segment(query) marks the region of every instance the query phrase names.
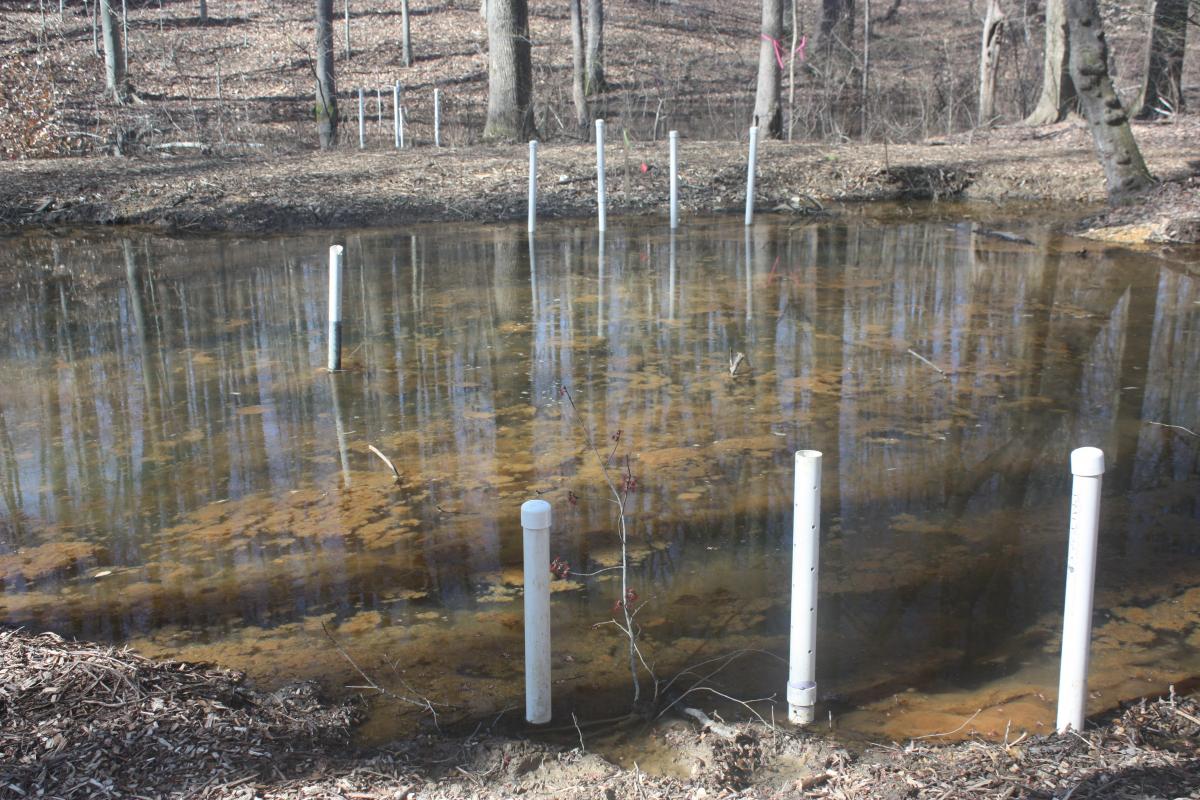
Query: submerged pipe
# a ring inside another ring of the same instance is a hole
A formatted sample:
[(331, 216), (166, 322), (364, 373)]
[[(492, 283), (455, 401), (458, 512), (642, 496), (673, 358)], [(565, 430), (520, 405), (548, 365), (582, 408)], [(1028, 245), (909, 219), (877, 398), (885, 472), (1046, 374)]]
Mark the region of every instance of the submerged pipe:
[(330, 246), (329, 257), (329, 284), (328, 307), (329, 314), (327, 344), (328, 348), (327, 367), (330, 372), (341, 370), (342, 311), (341, 290), (344, 256), (344, 249), (342, 245)]
[(524, 502), (521, 508), (521, 522), (523, 530), (524, 570), (525, 672), (526, 718), (530, 724), (545, 724), (551, 721), (550, 585), (549, 531), (551, 523), (551, 505), (544, 500), (535, 499)]
[(1058, 700), (1057, 731), (1064, 734), (1069, 728), (1082, 732), (1086, 707), (1088, 670), (1097, 550), (1101, 484), (1105, 468), (1103, 451), (1094, 447), (1083, 447), (1073, 451), (1070, 458), (1073, 480)]
[(789, 670), (787, 689), (789, 719), (793, 724), (804, 725), (814, 721), (817, 694), (816, 675), (816, 652), (819, 546), (820, 500), (822, 469), (822, 453), (814, 450), (802, 450), (795, 453), (795, 467)]

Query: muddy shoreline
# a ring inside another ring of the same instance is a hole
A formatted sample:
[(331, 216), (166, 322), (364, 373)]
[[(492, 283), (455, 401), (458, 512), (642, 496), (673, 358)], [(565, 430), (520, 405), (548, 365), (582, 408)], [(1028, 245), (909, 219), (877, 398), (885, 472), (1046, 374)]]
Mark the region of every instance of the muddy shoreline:
[[(0, 165), (0, 229), (31, 226), (123, 225), (152, 226), (171, 232), (277, 232), (358, 227), (390, 227), (420, 222), (457, 221), (493, 222), (525, 218), (527, 154), (525, 146), (478, 147), (351, 151), (268, 156), (188, 153), (7, 162)], [(1103, 179), (1084, 126), (1076, 120), (1046, 130), (1013, 126), (910, 145), (765, 143), (760, 151), (755, 205), (761, 210), (810, 216), (836, 204), (883, 201), (962, 200), (1069, 204), (1080, 207), (1079, 216), (1103, 207)], [(1124, 226), (1120, 241), (1181, 242), (1167, 225), (1199, 202), (1193, 149), (1184, 142), (1200, 140), (1200, 120), (1186, 119), (1167, 125), (1141, 125), (1137, 134), (1153, 171), (1173, 186), (1166, 204), (1151, 202), (1120, 211), (1112, 223)], [(745, 206), (745, 143), (725, 141), (682, 143), (680, 200), (685, 223), (689, 214), (737, 212)], [(666, 215), (668, 185), (665, 143), (616, 143), (607, 148), (610, 215)], [(588, 145), (550, 143), (540, 149), (539, 213), (542, 218), (588, 218), (595, 214), (594, 152)], [(1087, 227), (1102, 228), (1110, 224), (1102, 217), (1090, 220)]]
[(1002, 797), (1190, 797), (1200, 786), (1200, 702), (1174, 694), (1134, 705), (1098, 721), (1082, 733), (937, 744), (954, 732), (893, 744), (867, 745), (854, 752), (820, 734), (761, 724), (676, 719), (653, 730), (674, 753), (674, 768), (653, 773), (639, 767), (623, 768), (581, 746), (525, 738), (517, 721), (507, 732), (483, 721), (475, 730), (456, 734), (425, 733), (379, 748), (356, 748), (349, 741), (358, 717), (355, 703), (330, 703), (312, 683), (263, 692), (246, 683), (240, 674), (203, 665), (145, 659), (130, 651), (16, 631), (0, 632), (0, 798), (40, 795), (57, 797), (110, 796), (241, 798), (351, 798), (566, 797), (849, 797), (873, 798), (977, 796)]

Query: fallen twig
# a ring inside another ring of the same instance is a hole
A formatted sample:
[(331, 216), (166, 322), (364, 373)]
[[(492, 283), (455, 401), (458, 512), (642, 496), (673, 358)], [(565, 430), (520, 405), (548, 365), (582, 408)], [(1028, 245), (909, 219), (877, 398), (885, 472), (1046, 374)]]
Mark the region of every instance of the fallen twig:
[(946, 377), (946, 372), (931, 361), (910, 348), (907, 352), (939, 373), (942, 377)]
[(394, 477), (394, 482), (398, 484), (401, 483), (401, 476), (394, 464), (389, 458), (373, 445), (368, 445), (368, 449), (382, 460), (392, 472)]
[(1169, 424), (1153, 421), (1145, 421), (1145, 424), (1147, 424), (1181, 431), (1193, 436), (1200, 436), (1199, 434), (1192, 430), (1183, 426)]

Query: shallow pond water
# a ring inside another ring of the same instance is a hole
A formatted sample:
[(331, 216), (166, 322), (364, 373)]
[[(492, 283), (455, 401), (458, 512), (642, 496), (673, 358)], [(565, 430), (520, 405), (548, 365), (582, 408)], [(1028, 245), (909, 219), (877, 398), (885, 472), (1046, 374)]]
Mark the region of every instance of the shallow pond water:
[[(521, 227), (440, 225), (403, 230), (247, 238), (171, 238), (148, 233), (25, 234), (0, 241), (0, 612), (6, 622), (239, 668), (266, 685), (317, 677), (333, 687), (364, 683), (347, 656), (391, 693), (438, 702), (442, 719), (491, 719), (522, 704), (520, 502), (539, 495), (554, 506), (552, 550), (574, 573), (552, 584), (557, 718), (602, 718), (628, 703), (630, 681), (621, 638), (609, 620), (620, 596), (615, 511), (587, 437), (637, 480), (628, 515), (641, 649), (660, 678), (714, 658), (713, 689), (740, 698), (783, 696), (793, 451), (824, 451), (820, 677), (824, 706), (843, 729), (900, 737), (948, 731), (980, 708), (965, 731), (1051, 723), (1066, 541), (1070, 449), (1095, 444), (1108, 454), (1093, 663), (1096, 708), (1200, 673), (1200, 279), (1167, 260), (1084, 244), (990, 211), (991, 223), (1030, 238), (1029, 244), (998, 239), (945, 210), (912, 217), (886, 211), (828, 222), (765, 218), (748, 231), (734, 219), (691, 220), (673, 239), (659, 222), (616, 224), (601, 243), (590, 224), (547, 223), (531, 245)], [(344, 372), (323, 370), (327, 249), (346, 244)], [(382, 739), (413, 723), (419, 708), (379, 702), (363, 736)], [(398, 485), (369, 445), (392, 458), (403, 476)], [(741, 352), (747, 362), (731, 377), (730, 355)]]

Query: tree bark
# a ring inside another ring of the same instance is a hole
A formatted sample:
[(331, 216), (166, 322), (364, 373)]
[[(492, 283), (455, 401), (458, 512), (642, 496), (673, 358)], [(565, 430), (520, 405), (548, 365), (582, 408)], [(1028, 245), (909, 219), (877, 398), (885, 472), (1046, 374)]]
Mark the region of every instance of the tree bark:
[(1111, 201), (1147, 188), (1154, 183), (1132, 135), (1127, 115), (1117, 96), (1108, 72), (1108, 52), (1098, 7), (1098, 0), (1067, 0), (1067, 13), (1069, 29), (1071, 76), (1079, 96), (1081, 107), (1089, 123), (1099, 160), (1105, 172), (1107, 192)]
[(580, 130), (586, 132), (590, 122), (586, 96), (585, 74), (586, 60), (585, 55), (581, 0), (569, 0), (570, 6), (570, 18), (572, 41), (572, 96), (576, 114), (576, 123)]
[(529, 34), (527, 0), (488, 0), (488, 110), (483, 139), (490, 141), (523, 142), (536, 136), (533, 114), (532, 88), (531, 46)]
[(603, 35), (604, 17), (603, 0), (588, 0), (587, 40), (585, 74), (585, 91), (588, 95), (600, 93), (605, 89), (605, 81), (603, 61)]
[(752, 123), (758, 127), (764, 136), (777, 139), (782, 138), (781, 71), (777, 54), (783, 51), (783, 0), (762, 0), (762, 22), (755, 108)]
[(995, 115), (995, 96), (1000, 48), (1003, 37), (1005, 17), (998, 0), (989, 0), (987, 12), (983, 27), (980, 62), (979, 104), (977, 124), (981, 126), (989, 126), (993, 123)]
[(1188, 9), (1188, 0), (1156, 0), (1153, 4), (1153, 21), (1147, 48), (1145, 78), (1140, 98), (1135, 107), (1139, 109), (1136, 115), (1137, 119), (1152, 119), (1163, 113), (1178, 113), (1183, 111), (1182, 73), (1187, 35)]
[(1069, 48), (1065, 0), (1047, 0), (1042, 88), (1039, 100), (1033, 111), (1025, 120), (1025, 124), (1035, 126), (1057, 123), (1066, 118), (1076, 99), (1075, 87), (1070, 75), (1068, 52)]
[(402, 59), (404, 67), (410, 67), (413, 62), (413, 57), (410, 30), (409, 7), (409, 0), (401, 0), (402, 28)]
[(316, 97), (315, 108), (317, 125), (321, 149), (333, 148), (337, 140), (338, 115), (333, 53), (333, 33), (332, 26), (333, 0), (316, 0)]
[(124, 58), (122, 38), (110, 5), (110, 0), (98, 0), (104, 56), (106, 91), (111, 94), (117, 103), (123, 103), (125, 99), (125, 85)]

